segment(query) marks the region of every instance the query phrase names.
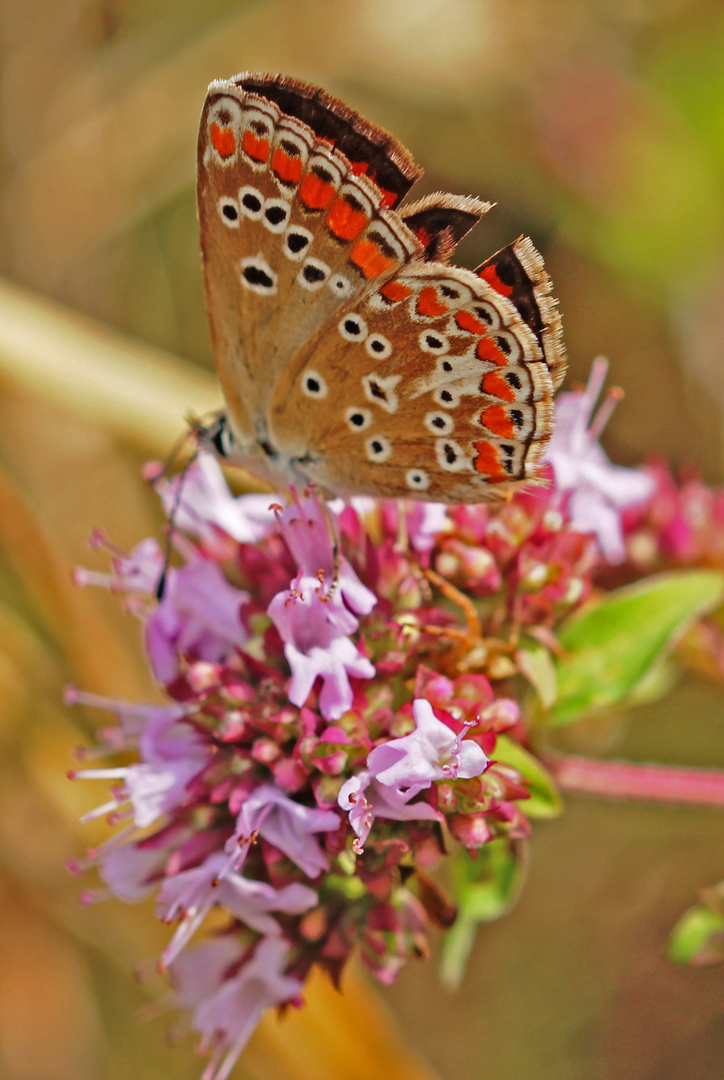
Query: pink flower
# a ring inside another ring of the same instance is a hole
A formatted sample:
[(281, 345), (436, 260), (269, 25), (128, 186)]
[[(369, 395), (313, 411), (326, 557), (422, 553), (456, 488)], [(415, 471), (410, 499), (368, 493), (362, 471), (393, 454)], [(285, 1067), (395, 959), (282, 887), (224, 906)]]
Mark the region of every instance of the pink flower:
[[(265, 1010), (296, 998), (302, 987), (301, 982), (283, 974), (289, 959), (289, 945), (282, 937), (267, 937), (260, 942), (253, 956), (232, 977), (223, 979), (218, 987), (196, 1005), (192, 1020), (193, 1026), (201, 1035), (201, 1050), (212, 1050), (212, 1058), (201, 1080), (226, 1080), (245, 1045), (258, 1024)], [(203, 958), (192, 956), (191, 964), (175, 967), (174, 974), (179, 987), (179, 997), (187, 1000), (196, 996), (194, 982), (200, 975), (206, 986), (221, 977), (233, 965), (234, 951), (230, 946), (218, 948), (212, 956), (208, 951)]]
[(173, 1005), (193, 1012), (199, 1005), (222, 985), (226, 973), (231, 969), (237, 967), (244, 954), (244, 949), (237, 936), (227, 935), (213, 938), (196, 947), (187, 950), (173, 961), (168, 970), (174, 988)]
[(84, 567), (75, 568), (73, 575), (75, 584), (81, 586), (91, 585), (121, 592), (135, 592), (149, 595), (154, 594), (163, 568), (164, 554), (158, 542), (152, 538), (145, 539), (135, 546), (129, 554), (122, 552), (109, 542), (100, 531), (96, 531), (91, 538), (89, 545), (92, 549), (105, 549), (111, 556), (113, 572), (109, 574), (90, 570)]
[(264, 784), (257, 788), (245, 799), (237, 818), (234, 839), (237, 849), (230, 865), (239, 865), (257, 834), (277, 848), (313, 879), (328, 867), (328, 861), (314, 834), (336, 830), (340, 824), (340, 819), (334, 811), (311, 808), (290, 798), (273, 784)]
[(368, 679), (374, 677), (375, 669), (371, 662), (361, 654), (348, 635), (357, 629), (358, 621), (335, 594), (325, 594), (315, 577), (302, 577), (301, 570), (290, 589), (275, 595), (267, 611), (284, 643), (284, 652), (292, 672), (292, 679), (288, 692), (290, 701), (299, 707), (305, 703), (317, 678), (321, 677), (320, 709), (326, 720), (338, 720), (351, 706), (353, 698), (349, 677)]
[[(334, 539), (330, 532), (331, 518), (325, 511), (316, 491), (301, 501), (296, 491), (292, 488), (293, 502), (283, 510), (277, 512), (279, 530), (298, 566), (302, 576), (311, 578), (330, 586), (334, 578), (335, 570)], [(377, 598), (371, 590), (364, 586), (346, 558), (338, 552), (338, 582), (336, 591), (350, 609), (358, 614), (368, 614), (375, 606)]]
[(408, 513), (406, 527), (410, 543), (415, 550), (421, 554), (430, 551), (435, 546), (438, 536), (447, 530), (449, 523), (446, 504), (416, 501)]
[(338, 803), (349, 815), (349, 822), (356, 835), (353, 848), (357, 853), (361, 853), (376, 818), (391, 820), (441, 820), (441, 816), (429, 803), (422, 801), (410, 804), (410, 800), (420, 791), (419, 787), (411, 788), (405, 793), (375, 781), (369, 771), (364, 770), (349, 779), (342, 785), (338, 797)]
[(248, 598), (247, 594), (233, 587), (226, 579), (216, 563), (204, 559), (169, 571), (163, 598), (148, 620), (146, 627), (147, 650), (155, 677), (163, 684), (171, 683), (179, 674), (179, 655), (190, 651), (200, 659), (214, 662), (223, 660), (238, 647), (243, 647), (249, 636), (241, 618), (241, 608)]
[(166, 878), (161, 888), (157, 904), (157, 914), (168, 923), (179, 917), (182, 921), (162, 957), (163, 966), (167, 966), (173, 962), (201, 924), (212, 907), (219, 904), (257, 933), (267, 936), (281, 935), (279, 924), (268, 913), (275, 910), (286, 914), (301, 914), (318, 904), (317, 892), (300, 883), (292, 883), (278, 890), (265, 882), (248, 879), (237, 873), (227, 872), (223, 878), (219, 878), (228, 861), (223, 852), (215, 852), (201, 865)]
[(582, 533), (595, 533), (603, 556), (611, 563), (621, 562), (625, 555), (621, 517), (627, 508), (647, 500), (655, 489), (652, 479), (644, 472), (612, 465), (597, 441), (619, 397), (611, 394), (591, 424), (592, 414), (606, 376), (608, 362), (602, 357), (594, 362), (586, 391), (579, 393), (566, 393), (558, 395), (555, 408), (556, 424), (545, 459), (552, 466), (557, 490), (568, 495), (567, 506), (572, 526)]
[(210, 751), (208, 746), (189, 725), (175, 722), (174, 710), (158, 709), (149, 712), (147, 729), (138, 743), (144, 763), (108, 769), (87, 769), (71, 772), (74, 778), (122, 780), (124, 785), (114, 790), (114, 800), (87, 816), (94, 817), (107, 812), (117, 812), (125, 803), (130, 802), (135, 823), (138, 828), (145, 828), (172, 811), (185, 801), (187, 794), (187, 785), (206, 765)]
[(235, 497), (231, 494), (219, 464), (213, 454), (200, 450), (195, 462), (183, 473), (169, 480), (161, 476), (154, 485), (161, 498), (164, 509), (169, 516), (174, 509), (175, 524), (177, 528), (202, 540), (214, 538), (214, 529), (221, 530), (240, 543), (253, 543), (266, 538), (275, 530), (275, 517), (271, 506), (275, 496), (263, 494), (249, 494)]
[(433, 781), (447, 779), (469, 779), (482, 775), (489, 761), (480, 746), (472, 740), (464, 740), (465, 729), (457, 736), (448, 725), (436, 717), (428, 701), (418, 698), (413, 703), (413, 713), (416, 725), (415, 731), (403, 737), (390, 740), (372, 750), (367, 759), (367, 767), (378, 783), (387, 787), (417, 792), (430, 786)]

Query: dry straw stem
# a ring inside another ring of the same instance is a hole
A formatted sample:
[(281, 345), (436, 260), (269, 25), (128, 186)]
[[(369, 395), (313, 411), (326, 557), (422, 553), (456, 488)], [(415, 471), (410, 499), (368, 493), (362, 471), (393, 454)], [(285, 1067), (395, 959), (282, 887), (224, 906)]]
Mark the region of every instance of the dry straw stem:
[(6, 281), (0, 281), (0, 372), (82, 419), (103, 428), (137, 447), (144, 455), (164, 457), (183, 430), (185, 416), (191, 411), (201, 415), (220, 406), (221, 395), (213, 375), (169, 353), (137, 342)]

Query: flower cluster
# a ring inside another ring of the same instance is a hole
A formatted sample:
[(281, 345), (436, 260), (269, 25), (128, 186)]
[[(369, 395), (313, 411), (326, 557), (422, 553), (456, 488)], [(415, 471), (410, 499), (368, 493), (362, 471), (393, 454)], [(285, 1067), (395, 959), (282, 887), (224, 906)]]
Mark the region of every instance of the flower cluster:
[[(452, 507), (360, 500), (326, 503), (314, 492), (294, 493), (284, 506), (272, 496), (232, 496), (213, 457), (202, 452), (181, 479), (154, 481), (167, 512), (174, 508), (174, 565), (165, 569), (161, 546), (147, 539), (126, 555), (97, 534), (92, 542), (111, 556), (108, 575), (79, 569), (76, 581), (123, 592), (130, 609), (142, 619), (150, 665), (169, 702), (161, 706), (106, 701), (71, 687), (69, 701), (112, 710), (118, 723), (100, 733), (103, 753), (135, 752), (134, 764), (77, 770), (71, 775), (111, 781), (111, 798), (90, 814), (125, 823), (118, 835), (74, 864), (76, 871), (96, 865), (107, 888), (83, 894), (88, 901), (110, 894), (131, 902), (155, 893), (158, 915), (176, 928), (160, 960), (173, 985), (175, 1005), (187, 1010), (210, 1058), (204, 1080), (225, 1080), (265, 1008), (299, 1002), (306, 975), (315, 963), (337, 980), (354, 949), (379, 979), (388, 984), (410, 956), (425, 954), (428, 923), (449, 924), (455, 913), (431, 871), (456, 844), (474, 854), (495, 838), (525, 839), (530, 780), (500, 752), (503, 744), (525, 745), (527, 732), (519, 707), (522, 645), (545, 637), (584, 601), (613, 537), (611, 511), (642, 497), (649, 480), (637, 473), (626, 498), (614, 494), (606, 461), (596, 457), (581, 484), (572, 478), (532, 488), (496, 504)], [(579, 468), (596, 439), (585, 434), (591, 401), (571, 394), (573, 456)], [(192, 944), (213, 908), (226, 919), (219, 930)], [(584, 532), (578, 519), (584, 487), (589, 507), (605, 507)], [(558, 444), (551, 462), (556, 479), (566, 467), (565, 447)]]

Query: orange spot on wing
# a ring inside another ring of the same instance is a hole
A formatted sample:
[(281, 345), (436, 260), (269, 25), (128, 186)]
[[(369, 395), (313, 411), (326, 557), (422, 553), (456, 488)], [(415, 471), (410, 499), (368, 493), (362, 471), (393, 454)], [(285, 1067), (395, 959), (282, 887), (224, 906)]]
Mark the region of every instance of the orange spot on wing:
[(335, 236), (342, 240), (351, 241), (357, 238), (364, 229), (368, 220), (367, 216), (363, 210), (356, 209), (346, 198), (341, 197), (336, 199), (331, 208), (327, 217), (326, 222), (329, 228)]
[(367, 173), (369, 166), (368, 162), (357, 162), (352, 164), (351, 169), (352, 174), (356, 176), (359, 175), (363, 175)]
[(230, 127), (221, 128), (218, 123), (212, 122), (209, 127), (211, 142), (216, 150), (222, 158), (232, 157), (236, 150), (236, 139), (233, 131)]
[(287, 184), (298, 184), (301, 178), (303, 170), (303, 163), (301, 157), (288, 155), (283, 149), (277, 147), (272, 157), (271, 166), (272, 170), (279, 178), (283, 182)]
[(422, 289), (419, 294), (416, 306), (416, 310), (418, 314), (429, 317), (435, 317), (443, 315), (449, 310), (448, 305), (439, 300), (437, 291), (433, 286), (429, 286)]
[(482, 337), (478, 343), (476, 349), (476, 355), (480, 360), (494, 363), (501, 367), (507, 365), (507, 358), (503, 353), (490, 338)]
[(311, 171), (304, 176), (299, 189), (299, 196), (302, 201), (309, 209), (314, 210), (326, 209), (331, 203), (335, 193), (333, 185), (321, 179)]
[(432, 234), (422, 225), (416, 232), (417, 239), (418, 238), (423, 246), (423, 247), (427, 247), (430, 242), (432, 238)]
[(392, 303), (396, 303), (406, 299), (415, 291), (410, 287), (405, 285), (399, 281), (394, 280), (387, 283), (381, 287), (380, 292), (386, 299)]
[(365, 238), (360, 238), (351, 249), (349, 256), (350, 261), (360, 268), (365, 277), (370, 279), (378, 277), (396, 265), (395, 260), (384, 254), (376, 243)]
[(505, 284), (500, 279), (494, 266), (491, 265), (483, 269), (478, 276), (487, 281), (489, 285), (502, 295), (508, 297), (513, 293), (513, 287)]
[(470, 311), (461, 310), (455, 316), (455, 320), (459, 328), (470, 333), (481, 335), (487, 332), (488, 327), (474, 316)]
[(476, 470), (494, 480), (506, 478), (506, 474), (500, 462), (497, 446), (484, 440), (473, 444), (477, 454), (473, 463)]
[(268, 138), (258, 136), (252, 131), (247, 129), (242, 136), (242, 150), (252, 159), (259, 162), (264, 162), (268, 159), (270, 144)]
[(482, 423), (492, 432), (502, 438), (514, 439), (516, 436), (515, 426), (509, 416), (505, 407), (501, 405), (492, 405), (483, 411), (480, 418)]
[(485, 393), (505, 401), (512, 402), (516, 400), (516, 394), (514, 388), (497, 372), (493, 371), (485, 375), (481, 383), (481, 391)]

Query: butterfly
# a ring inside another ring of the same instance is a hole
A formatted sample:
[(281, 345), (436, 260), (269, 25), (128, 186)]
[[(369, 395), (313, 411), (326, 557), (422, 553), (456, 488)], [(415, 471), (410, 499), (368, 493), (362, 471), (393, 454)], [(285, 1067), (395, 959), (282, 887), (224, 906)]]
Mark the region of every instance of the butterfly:
[(566, 364), (557, 305), (541, 258), (528, 238), (517, 239), (473, 271), (448, 263), (455, 246), (491, 206), (477, 198), (438, 193), (400, 205), (421, 172), (408, 150), (391, 135), (321, 89), (285, 76), (247, 73), (210, 84), (202, 113), (198, 149), (198, 209), (206, 295), (214, 356), (228, 409), (206, 430), (207, 441), (222, 456), (278, 488), (313, 483), (327, 494), (414, 498), (449, 503), (478, 502), (492, 497), (510, 482), (534, 478), (553, 430), (553, 393), (562, 380)]

